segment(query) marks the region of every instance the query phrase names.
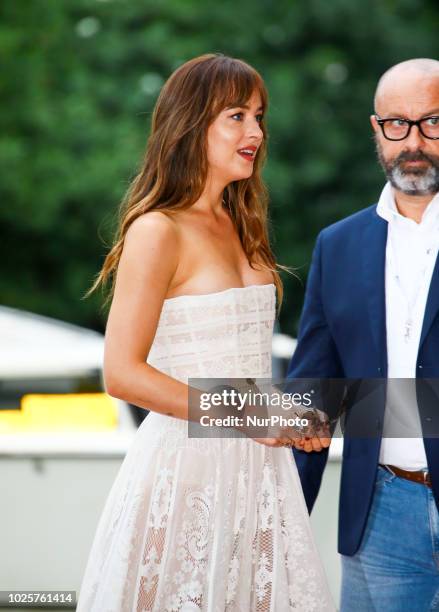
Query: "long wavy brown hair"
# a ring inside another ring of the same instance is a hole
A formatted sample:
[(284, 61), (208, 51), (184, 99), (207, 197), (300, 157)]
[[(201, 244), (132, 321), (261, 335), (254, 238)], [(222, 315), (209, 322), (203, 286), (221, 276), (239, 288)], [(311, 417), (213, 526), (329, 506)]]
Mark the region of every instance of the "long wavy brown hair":
[[(162, 88), (153, 112), (151, 130), (142, 164), (138, 173), (132, 181), (120, 205), (117, 233), (112, 247), (106, 256), (104, 263), (93, 284), (84, 297), (88, 297), (97, 287), (112, 278), (112, 285), (104, 306), (113, 295), (117, 268), (123, 248), (125, 235), (132, 222), (141, 215), (152, 210), (160, 210), (168, 214), (188, 208), (199, 199), (204, 189), (208, 173), (207, 152), (207, 129), (221, 111), (228, 107), (238, 107), (246, 104), (255, 90), (259, 93), (264, 110), (268, 101), (267, 92), (262, 78), (256, 70), (243, 61), (218, 54), (206, 54), (186, 62), (173, 73)], [(269, 244), (267, 211), (268, 205), (267, 191), (261, 177), (261, 169), (266, 153), (266, 127), (262, 118), (261, 127), (265, 137), (258, 150), (251, 177), (230, 183), (224, 190), (223, 203), (230, 213), (249, 263), (253, 268), (255, 263), (272, 272), (280, 306), (283, 295), (282, 283), (278, 271), (285, 268), (277, 264)]]

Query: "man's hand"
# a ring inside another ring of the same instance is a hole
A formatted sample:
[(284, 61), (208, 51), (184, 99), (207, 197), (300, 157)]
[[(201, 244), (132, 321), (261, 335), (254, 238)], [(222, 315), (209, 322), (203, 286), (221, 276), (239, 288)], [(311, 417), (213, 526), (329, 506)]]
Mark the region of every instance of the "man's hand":
[(294, 448), (307, 452), (315, 451), (319, 452), (325, 448), (329, 447), (331, 442), (331, 438), (326, 438), (314, 437), (310, 438), (306, 437), (301, 439), (295, 439), (293, 444)]
[[(236, 429), (243, 432), (247, 436), (259, 443), (271, 447), (276, 447), (287, 446), (308, 452), (314, 451), (318, 452), (330, 446), (331, 436), (329, 422), (325, 413), (318, 409), (314, 408), (309, 408), (299, 413), (295, 411), (294, 416), (308, 421), (307, 427), (295, 426), (284, 427), (279, 425), (265, 427), (265, 437), (259, 437), (262, 432), (260, 427), (253, 428), (244, 426), (235, 426)], [(268, 418), (270, 411), (266, 405), (254, 405), (247, 404), (242, 416), (248, 413), (264, 418)], [(246, 385), (244, 385), (244, 390), (248, 390), (249, 383), (253, 391), (261, 392), (255, 382), (246, 380)], [(279, 390), (275, 387), (271, 387), (271, 393), (279, 394)]]
[(307, 419), (309, 423), (307, 427), (302, 430), (300, 437), (294, 437), (292, 446), (299, 450), (310, 452), (314, 451), (318, 452), (330, 446), (331, 440), (330, 425), (326, 415), (321, 411), (317, 409), (311, 409), (313, 410), (308, 410), (299, 416), (303, 419)]

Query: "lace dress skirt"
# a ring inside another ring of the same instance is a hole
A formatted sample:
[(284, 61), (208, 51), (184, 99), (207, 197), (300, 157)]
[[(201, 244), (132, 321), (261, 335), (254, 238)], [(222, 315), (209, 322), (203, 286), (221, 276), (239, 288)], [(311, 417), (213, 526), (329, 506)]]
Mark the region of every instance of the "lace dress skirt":
[(271, 612), (335, 610), (315, 545), (297, 471), (292, 453), (288, 448), (270, 448), (249, 439), (188, 439), (186, 422), (152, 413), (143, 422), (114, 482), (96, 533), (77, 608), (77, 612), (114, 612), (143, 611), (170, 612)]
[[(77, 608), (78, 612), (318, 612), (335, 610), (314, 540), (297, 470), (291, 449), (268, 447), (248, 438), (189, 438), (187, 421), (151, 412), (141, 425), (114, 481), (97, 528), (84, 576)], [(183, 296), (166, 300), (148, 360), (155, 367), (182, 381), (192, 377), (271, 377), (271, 345), (275, 308), (275, 285), (258, 285), (199, 296)]]

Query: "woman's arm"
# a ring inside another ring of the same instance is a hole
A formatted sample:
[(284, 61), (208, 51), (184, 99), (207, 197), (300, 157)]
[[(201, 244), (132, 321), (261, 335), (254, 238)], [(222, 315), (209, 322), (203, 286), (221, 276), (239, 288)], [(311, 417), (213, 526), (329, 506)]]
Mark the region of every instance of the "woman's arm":
[(145, 363), (156, 332), (163, 303), (178, 267), (179, 251), (179, 235), (175, 221), (161, 212), (154, 211), (137, 218), (127, 231), (116, 277), (115, 289), (106, 327), (104, 358), (104, 378), (108, 393), (135, 405), (157, 412), (184, 419), (188, 419), (188, 386)]

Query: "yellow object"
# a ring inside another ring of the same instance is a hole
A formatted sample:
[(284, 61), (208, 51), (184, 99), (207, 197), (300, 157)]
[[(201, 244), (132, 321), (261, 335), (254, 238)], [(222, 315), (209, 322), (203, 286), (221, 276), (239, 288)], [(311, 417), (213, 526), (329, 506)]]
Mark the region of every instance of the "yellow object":
[(27, 429), (26, 421), (23, 414), (21, 410), (0, 410), (0, 434), (4, 434), (17, 433), (24, 431)]
[(24, 395), (21, 400), (21, 410), (0, 410), (0, 433), (37, 432), (48, 432), (99, 431), (117, 428), (117, 404), (107, 393), (82, 393), (80, 394), (32, 394)]

